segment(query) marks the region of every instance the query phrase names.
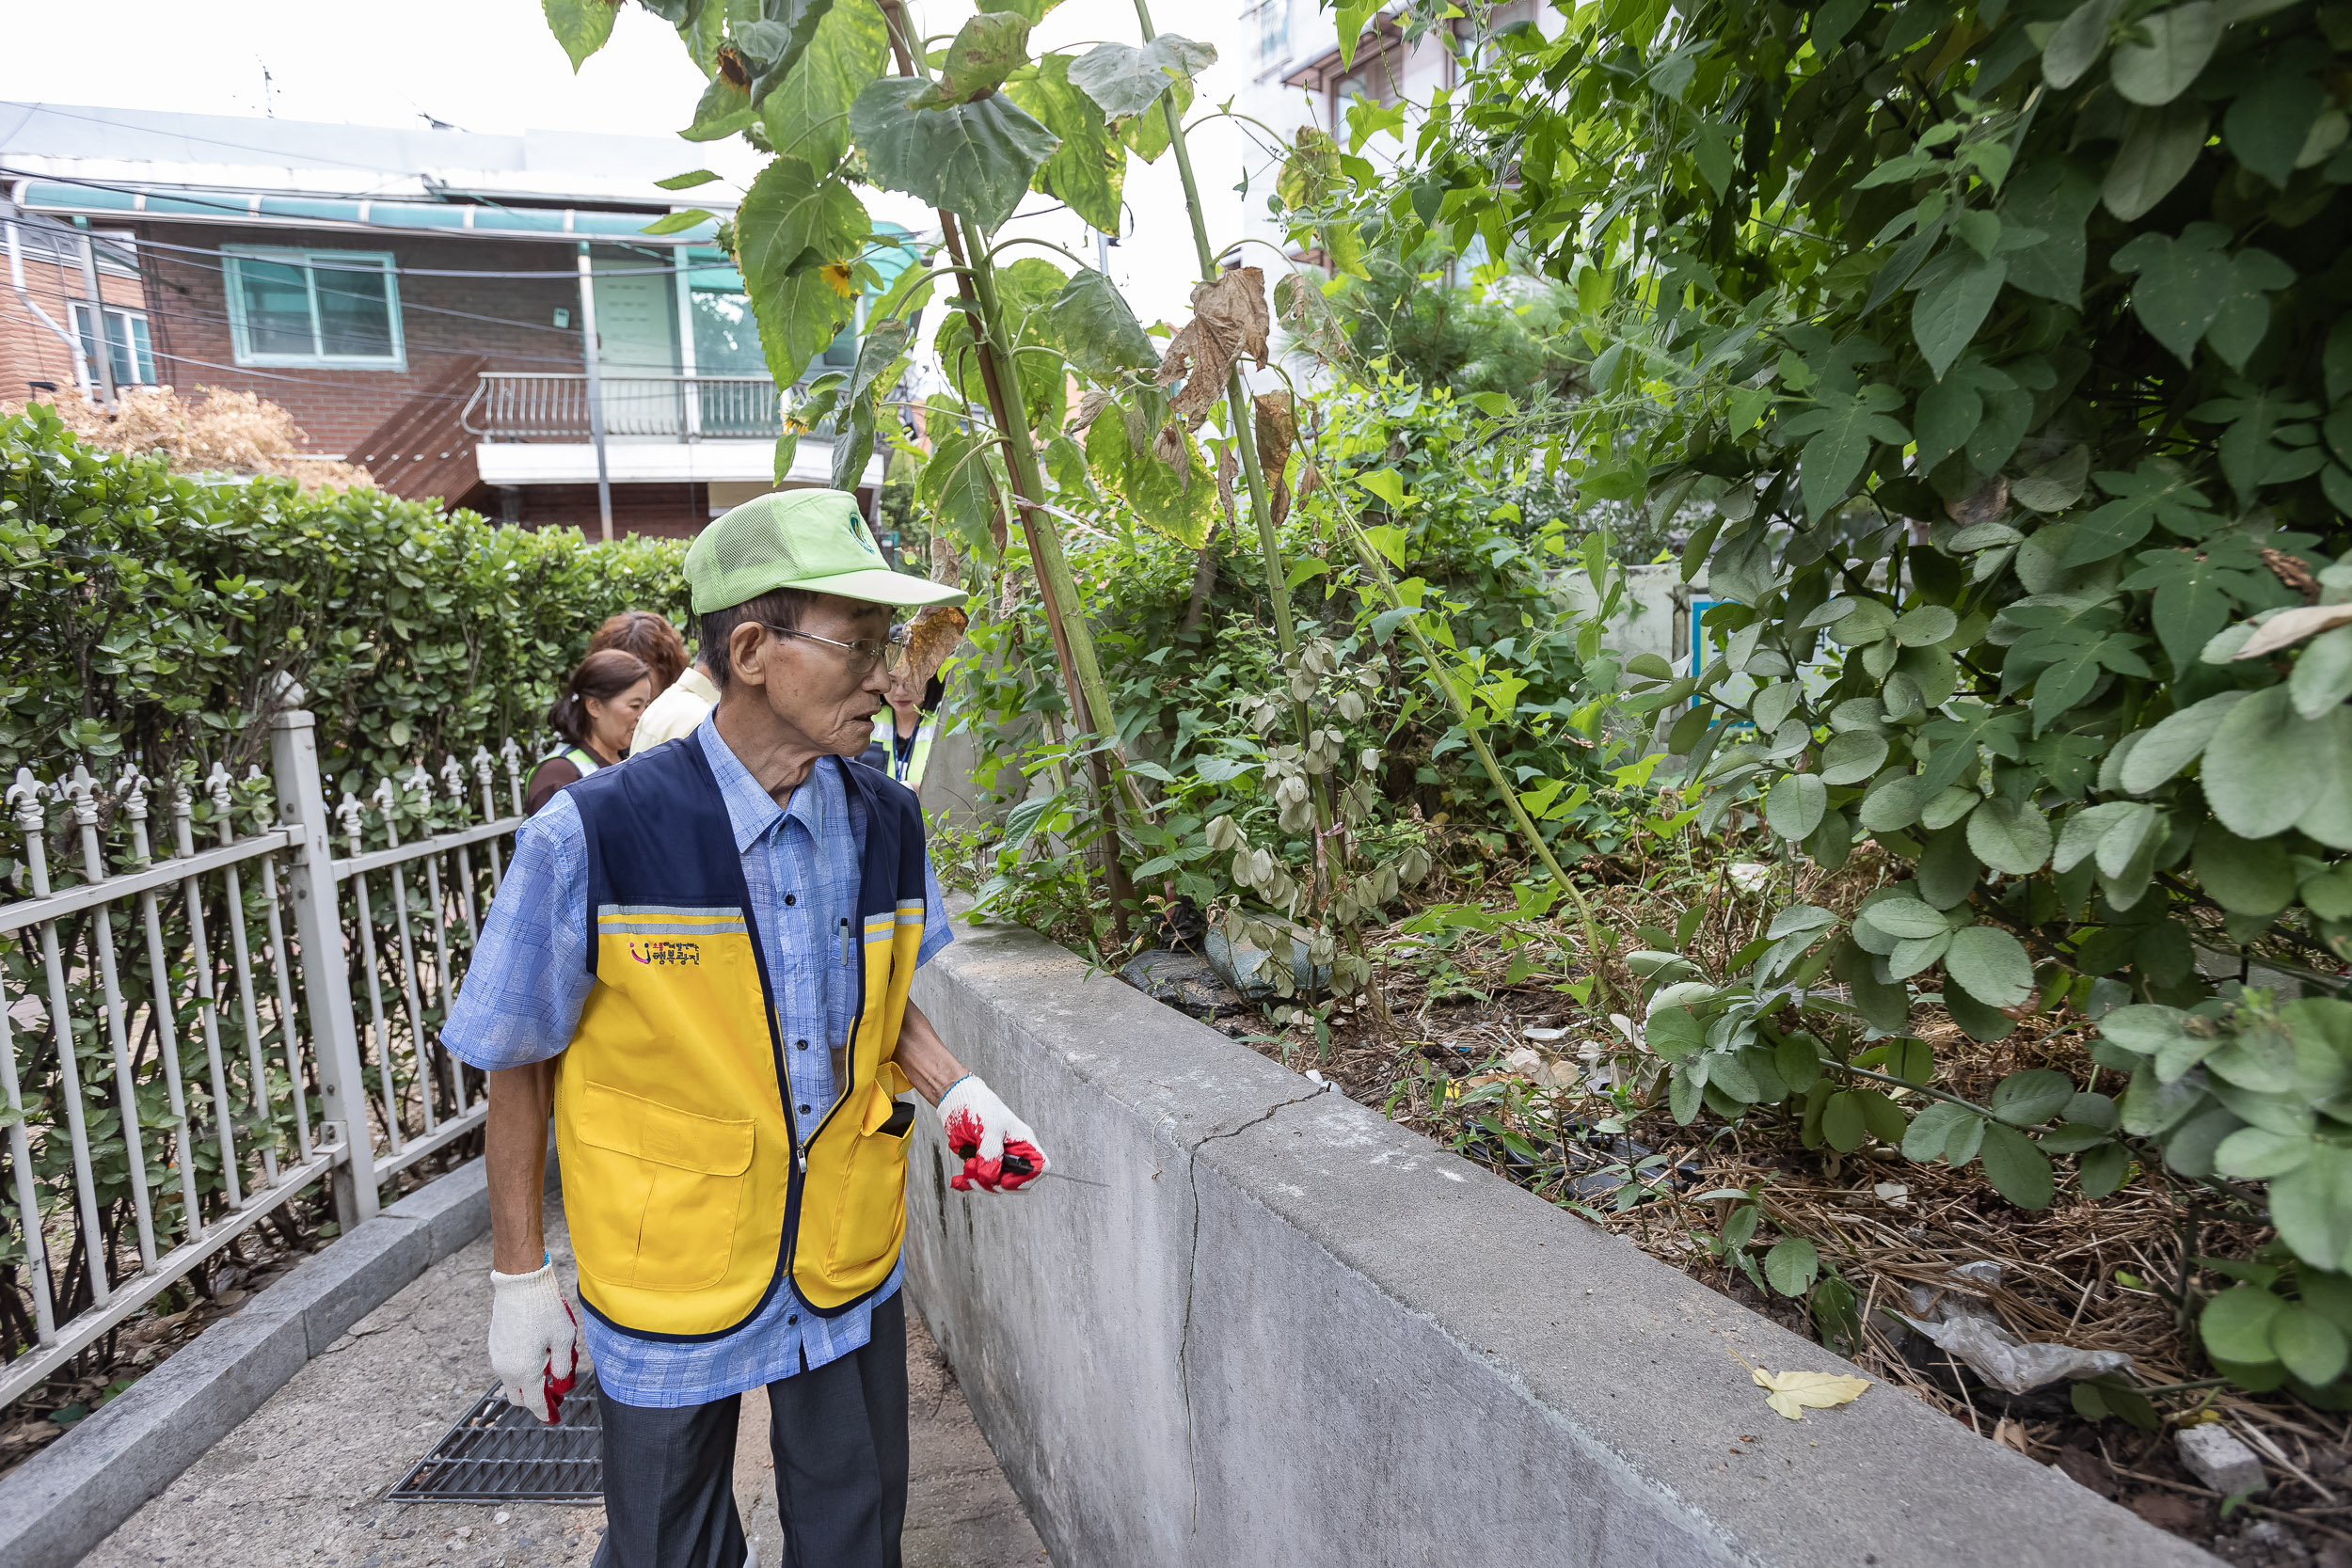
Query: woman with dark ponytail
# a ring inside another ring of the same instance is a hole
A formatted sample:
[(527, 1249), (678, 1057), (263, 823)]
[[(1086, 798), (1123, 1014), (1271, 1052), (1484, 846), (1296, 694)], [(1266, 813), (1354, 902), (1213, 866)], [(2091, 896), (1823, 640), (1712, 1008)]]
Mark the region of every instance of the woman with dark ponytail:
[(525, 802), (526, 815), (535, 814), (556, 792), (599, 768), (612, 766), (627, 755), (639, 718), (653, 695), (653, 678), (646, 663), (632, 654), (609, 648), (591, 653), (579, 666), (548, 711), (548, 721), (564, 744), (541, 761), (528, 782)]

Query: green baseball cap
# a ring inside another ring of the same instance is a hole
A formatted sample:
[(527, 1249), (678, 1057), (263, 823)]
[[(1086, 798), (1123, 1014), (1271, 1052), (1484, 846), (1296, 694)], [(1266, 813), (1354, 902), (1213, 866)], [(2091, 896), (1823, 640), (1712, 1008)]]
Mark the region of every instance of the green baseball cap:
[(966, 598), (963, 589), (889, 569), (851, 495), (834, 490), (797, 490), (761, 495), (723, 514), (699, 534), (685, 556), (684, 571), (696, 616), (737, 606), (776, 589), (790, 588), (897, 607), (940, 604)]

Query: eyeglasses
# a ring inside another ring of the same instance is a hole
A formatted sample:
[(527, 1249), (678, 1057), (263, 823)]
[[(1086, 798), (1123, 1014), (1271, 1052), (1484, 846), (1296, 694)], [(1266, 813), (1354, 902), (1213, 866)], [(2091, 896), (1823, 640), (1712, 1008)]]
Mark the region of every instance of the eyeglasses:
[(895, 674), (904, 666), (912, 628), (906, 624), (894, 625), (885, 641), (859, 640), (843, 641), (768, 623), (760, 624), (777, 636), (801, 638), (844, 650), (850, 674), (862, 678), (880, 663), (885, 673)]

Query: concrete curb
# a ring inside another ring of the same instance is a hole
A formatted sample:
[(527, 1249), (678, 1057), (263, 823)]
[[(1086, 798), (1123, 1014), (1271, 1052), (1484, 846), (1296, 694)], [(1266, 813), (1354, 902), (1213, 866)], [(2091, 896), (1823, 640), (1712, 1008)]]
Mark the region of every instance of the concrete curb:
[(485, 1162), (478, 1158), (381, 1211), (377, 1217), (314, 1254), (196, 1338), (131, 1388), (0, 1481), (0, 1568), (58, 1568), (77, 1561), (262, 1403), (304, 1364), (436, 1262), (469, 1244), (487, 1229), (489, 1214)]
[(1155, 1002), (1023, 929), (969, 927), (917, 977), (914, 995), (961, 1058), (1019, 1111), (1074, 1180), (1008, 1199), (950, 1193), (933, 1118), (919, 1118), (909, 1189), (909, 1284), (1058, 1568), (1415, 1568), (1432, 1562), (1891, 1568), (2214, 1568), (2217, 1559), (1889, 1386), (1795, 1423), (1771, 1413), (1741, 1362), (1780, 1370), (1851, 1370), (1839, 1358), (1610, 1235)]

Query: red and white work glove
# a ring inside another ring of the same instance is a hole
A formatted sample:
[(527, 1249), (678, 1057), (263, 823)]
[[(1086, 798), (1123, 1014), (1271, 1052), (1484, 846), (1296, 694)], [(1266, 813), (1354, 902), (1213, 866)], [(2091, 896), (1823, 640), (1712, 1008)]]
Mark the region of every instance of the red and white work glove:
[(571, 1391), (577, 1380), (580, 1336), (578, 1323), (548, 1261), (535, 1272), (520, 1275), (491, 1274), (494, 1293), (488, 1337), (489, 1360), (509, 1402), (551, 1424), (557, 1419), (563, 1397)]
[(964, 1161), (963, 1170), (950, 1180), (957, 1191), (967, 1191), (976, 1186), (990, 1192), (1019, 1192), (1046, 1173), (1048, 1161), (1028, 1126), (1014, 1115), (977, 1074), (968, 1074), (951, 1085), (937, 1105), (949, 1148)]

